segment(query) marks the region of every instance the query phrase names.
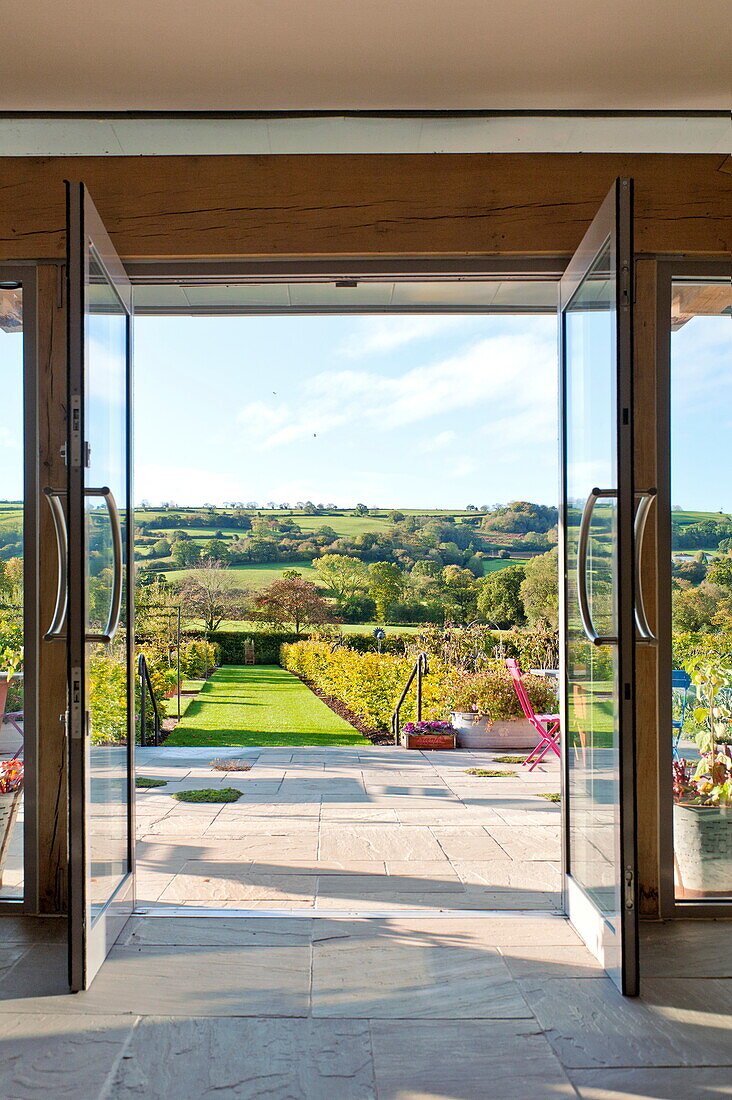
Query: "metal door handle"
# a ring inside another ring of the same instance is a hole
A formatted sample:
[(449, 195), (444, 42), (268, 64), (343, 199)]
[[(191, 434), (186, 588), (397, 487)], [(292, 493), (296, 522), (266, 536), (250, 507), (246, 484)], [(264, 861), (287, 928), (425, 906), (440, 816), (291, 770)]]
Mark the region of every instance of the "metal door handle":
[(85, 497), (98, 496), (104, 498), (108, 511), (112, 536), (113, 560), (113, 578), (112, 595), (108, 620), (104, 632), (100, 634), (86, 634), (86, 642), (110, 643), (113, 639), (119, 626), (121, 614), (122, 584), (123, 571), (122, 560), (123, 556), (121, 523), (117, 506), (114, 496), (109, 487), (104, 486), (97, 488), (85, 488)]
[[(123, 568), (122, 564), (123, 554), (121, 521), (115, 498), (108, 486), (84, 488), (84, 497), (102, 497), (105, 501), (109, 515), (113, 550), (113, 584), (109, 615), (104, 633), (85, 634), (86, 642), (110, 643), (113, 639), (119, 626), (121, 611)], [(62, 499), (68, 495), (66, 490), (46, 488), (44, 494), (48, 500), (54, 520), (58, 552), (59, 574), (55, 611), (51, 625), (43, 640), (66, 638), (62, 630), (66, 615), (68, 598), (68, 530)]]
[(641, 563), (646, 525), (649, 512), (657, 494), (655, 489), (636, 492), (638, 503), (635, 515), (634, 528), (636, 583), (636, 594), (635, 621), (638, 634), (638, 641), (650, 645), (657, 644), (658, 640), (651, 629), (646, 616), (641, 575)]
[(65, 495), (65, 490), (56, 490), (46, 487), (43, 491), (49, 505), (54, 522), (58, 556), (58, 583), (55, 608), (53, 618), (48, 630), (44, 635), (44, 640), (51, 640), (64, 637), (62, 630), (66, 614), (68, 594), (67, 579), (68, 544), (68, 531), (65, 514), (61, 498)]
[(595, 646), (612, 645), (618, 645), (618, 636), (598, 635), (593, 624), (587, 588), (587, 557), (589, 546), (589, 534), (592, 517), (596, 503), (602, 498), (617, 499), (617, 490), (604, 490), (593, 487), (586, 501), (584, 508), (580, 526), (578, 543), (577, 580), (580, 618), (585, 635)]

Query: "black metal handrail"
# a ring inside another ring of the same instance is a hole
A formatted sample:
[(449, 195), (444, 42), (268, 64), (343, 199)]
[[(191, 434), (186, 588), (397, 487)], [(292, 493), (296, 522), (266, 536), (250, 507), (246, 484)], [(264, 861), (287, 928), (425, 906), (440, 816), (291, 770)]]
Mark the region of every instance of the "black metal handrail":
[(147, 695), (149, 694), (154, 716), (154, 736), (153, 745), (160, 746), (161, 720), (150, 677), (144, 653), (140, 654), (138, 660), (138, 672), (140, 679), (140, 746), (147, 746)]
[(393, 712), (391, 722), (391, 728), (395, 745), (400, 744), (400, 712), (409, 690), (416, 677), (417, 682), (416, 691), (417, 713), (417, 721), (421, 721), (422, 713), (422, 684), (423, 676), (429, 672), (427, 652), (420, 652)]

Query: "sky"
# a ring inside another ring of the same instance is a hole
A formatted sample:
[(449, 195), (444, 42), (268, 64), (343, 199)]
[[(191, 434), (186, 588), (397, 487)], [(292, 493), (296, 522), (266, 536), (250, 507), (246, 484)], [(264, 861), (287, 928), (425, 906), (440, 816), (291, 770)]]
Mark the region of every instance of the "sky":
[[(360, 501), (374, 507), (455, 508), (525, 499), (553, 505), (557, 498), (555, 320), (551, 317), (354, 315), (298, 317), (138, 318), (136, 322), (136, 457), (135, 500), (195, 505), (239, 501), (290, 503), (307, 500), (349, 507)], [(672, 503), (685, 509), (732, 512), (729, 441), (732, 436), (732, 324), (729, 317), (696, 317), (672, 336)], [(0, 500), (22, 496), (22, 336), (0, 332)]]
[(701, 317), (694, 318), (672, 335), (671, 352), (672, 364), (671, 407), (672, 440), (671, 499), (674, 506), (690, 510), (732, 512), (732, 471), (730, 463), (730, 441), (732, 437), (732, 317)]
[(557, 498), (556, 325), (553, 316), (355, 315), (341, 316), (138, 318), (135, 331), (136, 385), (136, 501), (198, 505), (242, 501), (289, 503), (308, 500), (350, 507), (361, 501), (372, 507), (461, 508), (525, 499), (553, 505)]

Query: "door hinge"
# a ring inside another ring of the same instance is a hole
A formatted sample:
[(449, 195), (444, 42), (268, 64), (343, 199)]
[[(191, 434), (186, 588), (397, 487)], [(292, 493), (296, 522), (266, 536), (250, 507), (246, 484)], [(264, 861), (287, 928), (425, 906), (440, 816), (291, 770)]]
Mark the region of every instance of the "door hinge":
[(628, 911), (633, 911), (635, 907), (634, 877), (633, 870), (629, 867), (627, 867), (625, 873), (625, 909)]

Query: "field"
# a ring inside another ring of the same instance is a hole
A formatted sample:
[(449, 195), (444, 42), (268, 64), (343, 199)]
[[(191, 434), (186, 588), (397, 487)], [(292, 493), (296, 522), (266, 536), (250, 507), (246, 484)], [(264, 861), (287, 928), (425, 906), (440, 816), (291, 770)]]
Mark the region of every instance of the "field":
[[(371, 622), (366, 623), (338, 624), (338, 628), (342, 633), (371, 634), (378, 627), (384, 629), (387, 637), (400, 634), (418, 634), (425, 628), (425, 624), (410, 624), (400, 625)], [(250, 634), (260, 631), (266, 632), (272, 629), (268, 623), (244, 620), (224, 620), (217, 629), (223, 631)], [(194, 628), (203, 629), (203, 621), (190, 620), (190, 625)]]
[[(281, 577), (286, 569), (296, 569), (305, 580), (316, 581), (316, 575), (314, 569), (306, 562), (284, 563), (246, 564), (228, 567), (228, 572), (236, 576), (237, 584), (244, 588), (254, 590), (260, 589), (272, 581)], [(192, 571), (183, 569), (166, 572), (164, 575), (170, 582), (179, 581), (185, 578)]]

